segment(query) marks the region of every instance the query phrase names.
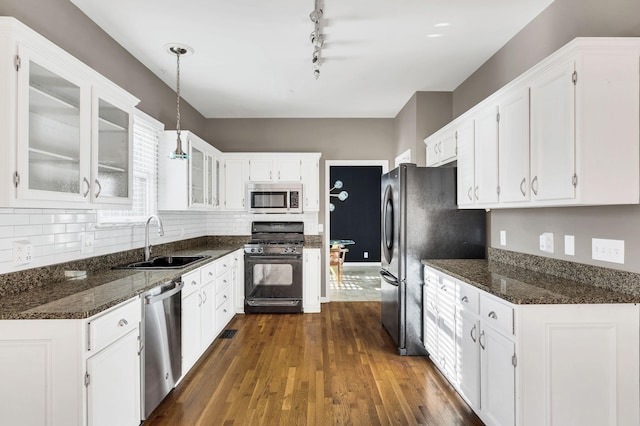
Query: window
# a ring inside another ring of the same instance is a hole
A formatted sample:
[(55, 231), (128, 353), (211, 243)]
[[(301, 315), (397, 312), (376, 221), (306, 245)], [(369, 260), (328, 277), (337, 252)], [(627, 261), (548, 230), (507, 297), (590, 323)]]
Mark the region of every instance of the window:
[(164, 129), (164, 125), (141, 111), (136, 110), (134, 117), (133, 130), (133, 164), (132, 177), (133, 181), (132, 208), (128, 210), (98, 210), (98, 224), (137, 223), (144, 222), (148, 216), (157, 212), (158, 162), (158, 146), (161, 133)]

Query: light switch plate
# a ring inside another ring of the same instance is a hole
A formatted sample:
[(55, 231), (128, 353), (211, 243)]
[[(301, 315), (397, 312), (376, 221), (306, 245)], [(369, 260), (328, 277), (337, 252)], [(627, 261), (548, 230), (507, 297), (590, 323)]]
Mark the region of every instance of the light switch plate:
[(506, 246), (507, 242), (506, 241), (506, 232), (505, 230), (501, 230), (500, 233), (500, 245), (502, 246)]
[(564, 238), (564, 249), (565, 255), (575, 256), (575, 239), (573, 235), (565, 235)]

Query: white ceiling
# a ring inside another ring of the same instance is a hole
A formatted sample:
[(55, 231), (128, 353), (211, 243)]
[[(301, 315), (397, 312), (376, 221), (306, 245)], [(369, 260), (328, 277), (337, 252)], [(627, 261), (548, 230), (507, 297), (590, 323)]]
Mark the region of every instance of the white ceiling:
[[(176, 58), (164, 50), (167, 43), (187, 44), (194, 49), (195, 54), (181, 58), (181, 96), (207, 118), (308, 117), (395, 117), (415, 91), (452, 91), (521, 29), (554, 0), (324, 0), (324, 16), (321, 22), (326, 40), (322, 53), (321, 77), (313, 79), (311, 62), (313, 49), (309, 36), (314, 27), (308, 15), (314, 9), (314, 1), (286, 0), (70, 0), (162, 80), (175, 90)], [(444, 27), (435, 27), (441, 23), (450, 23)]]

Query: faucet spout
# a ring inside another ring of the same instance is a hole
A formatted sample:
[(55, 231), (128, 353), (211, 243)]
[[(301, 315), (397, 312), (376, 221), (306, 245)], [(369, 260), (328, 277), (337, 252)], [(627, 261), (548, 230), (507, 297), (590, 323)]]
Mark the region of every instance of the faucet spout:
[(152, 247), (149, 242), (149, 227), (151, 220), (155, 218), (158, 225), (158, 236), (164, 236), (163, 223), (159, 217), (155, 215), (151, 215), (147, 220), (145, 226), (145, 235), (144, 256), (144, 260), (149, 262), (151, 255)]

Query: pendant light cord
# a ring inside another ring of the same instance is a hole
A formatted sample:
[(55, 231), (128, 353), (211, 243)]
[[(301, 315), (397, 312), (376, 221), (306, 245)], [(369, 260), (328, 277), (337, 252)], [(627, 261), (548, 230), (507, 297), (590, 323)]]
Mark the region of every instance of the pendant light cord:
[(177, 137), (180, 138), (181, 131), (180, 126), (180, 57), (181, 53), (180, 49), (176, 49), (175, 53), (177, 58), (177, 74), (176, 72), (177, 80), (176, 87), (177, 99), (176, 103), (177, 117), (177, 126), (176, 124), (177, 132)]

